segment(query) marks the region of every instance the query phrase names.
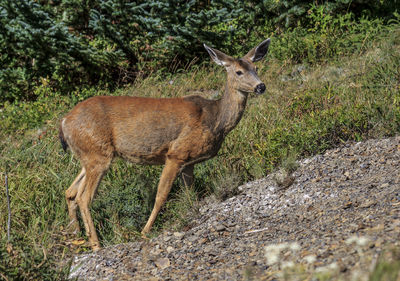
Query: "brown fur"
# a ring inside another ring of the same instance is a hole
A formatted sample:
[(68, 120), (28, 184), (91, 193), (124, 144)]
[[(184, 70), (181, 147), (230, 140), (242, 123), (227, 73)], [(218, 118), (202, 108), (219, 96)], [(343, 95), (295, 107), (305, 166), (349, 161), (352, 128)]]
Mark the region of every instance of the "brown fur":
[(89, 207), (99, 183), (114, 157), (118, 156), (135, 163), (165, 165), (159, 182), (155, 205), (150, 217), (142, 232), (144, 236), (148, 233), (168, 195), (172, 184), (179, 172), (183, 173), (184, 184), (191, 185), (193, 181), (193, 165), (216, 155), (225, 137), (237, 124), (241, 118), (246, 105), (247, 93), (254, 91), (261, 93), (266, 89), (257, 76), (253, 62), (262, 59), (268, 48), (269, 40), (266, 40), (248, 53), (245, 57), (239, 60), (234, 59), (217, 50), (205, 46), (215, 62), (225, 66), (228, 72), (226, 90), (222, 98), (218, 100), (208, 100), (198, 96), (188, 96), (181, 98), (167, 98), (161, 99), (123, 96), (115, 97), (101, 96), (88, 99), (80, 103), (63, 118), (60, 128), (60, 139), (64, 147), (69, 146), (81, 163), (83, 169), (66, 192), (69, 214), (71, 221), (70, 225), (75, 232), (80, 231), (76, 213), (78, 205), (81, 212), (87, 235), (94, 250), (98, 250), (100, 246), (90, 213)]

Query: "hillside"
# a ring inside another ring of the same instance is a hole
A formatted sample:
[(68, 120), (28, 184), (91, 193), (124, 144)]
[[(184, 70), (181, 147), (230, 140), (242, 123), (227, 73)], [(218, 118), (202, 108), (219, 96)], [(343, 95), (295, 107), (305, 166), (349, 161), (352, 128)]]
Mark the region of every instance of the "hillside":
[[(308, 280), (312, 277), (326, 278), (322, 280), (367, 280), (368, 275), (377, 280), (397, 280), (394, 276), (400, 276), (400, 257), (398, 253), (400, 230), (400, 136), (387, 139), (348, 143), (319, 155), (299, 161), (297, 170), (291, 175), (282, 177), (282, 171), (239, 187), (241, 193), (223, 202), (206, 202), (200, 209), (199, 214), (193, 217), (186, 228), (180, 232), (165, 232), (150, 240), (112, 246), (96, 252), (75, 257), (69, 277), (82, 280), (278, 280)], [(390, 269), (385, 276), (395, 279), (381, 279), (382, 256)]]
[[(400, 135), (400, 15), (395, 12), (390, 20), (360, 17), (350, 13), (334, 15), (315, 4), (307, 13), (308, 24), (278, 31), (274, 24), (260, 25), (252, 36), (243, 41), (227, 40), (221, 50), (237, 56), (266, 38), (271, 37), (271, 50), (264, 60), (257, 65), (259, 78), (267, 85), (266, 93), (260, 96), (250, 95), (241, 121), (225, 140), (217, 156), (195, 167), (195, 183), (188, 189), (177, 180), (150, 234), (153, 239), (147, 242), (140, 239), (140, 233), (151, 212), (162, 167), (134, 165), (117, 158), (103, 179), (90, 209), (102, 246), (108, 248), (92, 255), (84, 231), (75, 236), (65, 231), (69, 221), (64, 192), (81, 169), (79, 161), (70, 153), (62, 150), (58, 137), (60, 119), (78, 103), (92, 96), (178, 97), (195, 94), (211, 99), (221, 98), (226, 80), (226, 70), (210, 61), (201, 43), (191, 41), (202, 55), (199, 62), (169, 71), (163, 68), (136, 78), (134, 82), (109, 88), (83, 80), (75, 81), (80, 85), (70, 85), (69, 75), (42, 68), (56, 75), (48, 78), (30, 69), (39, 76), (37, 85), (29, 83), (24, 76), (10, 76), (24, 83), (2, 82), (10, 95), (9, 85), (17, 85), (26, 98), (11, 97), (0, 103), (0, 180), (2, 187), (7, 174), (11, 207), (10, 240), (7, 232), (8, 212), (6, 195), (0, 196), (0, 280), (64, 280), (68, 274), (68, 262), (76, 255), (80, 259), (91, 257), (78, 273), (89, 278), (101, 273), (107, 279), (113, 271), (114, 279), (124, 276), (184, 279), (186, 275), (208, 278), (226, 278), (283, 279), (281, 272), (307, 278), (322, 274), (324, 265), (328, 265), (348, 278), (357, 268), (368, 269), (379, 263), (387, 273), (399, 269), (396, 251), (381, 252), (398, 240), (398, 177), (396, 167), (398, 138), (379, 140)], [(290, 245), (297, 254), (284, 250), (282, 261), (273, 265), (277, 250), (288, 246), (284, 242), (298, 242)], [(360, 235), (362, 247), (354, 248), (351, 244), (353, 235)], [(92, 263), (97, 263), (102, 270), (89, 270)], [(32, 86), (33, 93), (23, 90), (26, 83)], [(385, 256), (385, 262), (375, 261), (379, 255)], [(265, 246), (274, 254), (265, 257)], [(334, 271), (325, 278), (337, 279)], [(67, 72), (74, 77), (84, 77), (74, 72)], [(13, 62), (9, 69), (21, 65)]]

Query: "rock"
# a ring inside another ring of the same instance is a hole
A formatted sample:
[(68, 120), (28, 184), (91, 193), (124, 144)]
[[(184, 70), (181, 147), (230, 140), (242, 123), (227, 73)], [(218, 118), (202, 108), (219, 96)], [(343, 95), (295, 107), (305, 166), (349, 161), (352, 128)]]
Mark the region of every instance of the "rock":
[(175, 232), (174, 231), (173, 236), (178, 239), (182, 239), (184, 237), (185, 233), (181, 232)]
[(151, 250), (150, 254), (153, 256), (159, 256), (162, 251), (159, 247), (159, 245), (155, 245), (157, 246), (155, 248)]
[(381, 185), (380, 188), (383, 188), (381, 189), (389, 187), (389, 183), (385, 183)]
[(173, 252), (175, 249), (173, 247), (169, 246), (168, 246), (166, 250), (167, 250), (167, 254), (168, 252), (169, 254)]
[(218, 224), (215, 229), (216, 229), (216, 231), (220, 232), (226, 230), (226, 227), (224, 225), (220, 224)]
[(158, 268), (163, 269), (168, 268), (170, 265), (170, 260), (167, 258), (160, 258), (156, 260), (155, 263)]

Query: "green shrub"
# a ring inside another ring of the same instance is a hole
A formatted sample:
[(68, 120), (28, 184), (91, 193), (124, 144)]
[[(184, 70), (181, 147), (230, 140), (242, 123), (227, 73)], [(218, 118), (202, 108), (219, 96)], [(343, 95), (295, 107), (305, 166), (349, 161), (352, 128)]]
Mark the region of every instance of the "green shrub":
[(248, 45), (254, 45), (269, 36), (274, 35), (277, 44), (273, 44), (273, 55), (283, 61), (291, 59), (301, 62), (313, 62), (365, 50), (365, 42), (383, 33), (382, 24), (395, 16), (396, 1), (348, 1), (338, 0), (319, 3), (305, 0), (285, 1), (268, 0), (264, 1), (245, 1), (221, 0), (208, 2), (200, 1), (126, 1), (89, 1), (67, 0), (56, 1), (10, 0), (0, 0), (0, 54), (0, 105), (6, 101), (37, 99), (35, 88), (47, 83), (54, 91), (64, 95), (89, 86), (95, 86), (113, 91), (121, 86), (132, 82), (139, 77), (147, 76), (155, 72), (161, 73), (165, 76), (167, 72), (173, 73), (199, 63), (207, 56), (202, 47), (202, 42), (236, 55), (246, 53)]
[(300, 25), (290, 29), (281, 36), (276, 39), (275, 47), (272, 50), (273, 55), (280, 60), (288, 60), (298, 62), (312, 63), (321, 62), (326, 60), (356, 53), (360, 54), (369, 48), (368, 43), (383, 35), (386, 29), (382, 19), (370, 19), (363, 17), (356, 19), (353, 13), (349, 13), (342, 15), (331, 15), (327, 10), (326, 6), (322, 6), (312, 5), (308, 13), (307, 17), (310, 23), (308, 29)]
[(44, 247), (40, 248), (32, 248), (30, 245), (22, 244), (18, 241), (12, 241), (12, 243), (7, 243), (4, 239), (0, 239), (0, 257), (1, 261), (0, 266), (0, 276), (3, 278), (8, 278), (5, 280), (66, 280), (67, 278), (69, 266), (67, 265), (58, 268), (55, 266), (56, 262), (56, 258), (51, 255)]

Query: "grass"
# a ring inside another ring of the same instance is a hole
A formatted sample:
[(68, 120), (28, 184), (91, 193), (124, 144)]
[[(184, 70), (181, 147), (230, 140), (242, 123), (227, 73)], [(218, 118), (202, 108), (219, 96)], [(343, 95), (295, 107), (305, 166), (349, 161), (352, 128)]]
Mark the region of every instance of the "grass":
[(397, 280), (400, 276), (400, 253), (398, 248), (394, 247), (385, 250), (380, 256), (379, 260), (372, 272), (369, 278), (369, 281), (388, 281)]
[[(222, 200), (236, 193), (236, 188), (239, 184), (264, 176), (281, 165), (288, 170), (293, 169), (294, 159), (319, 153), (342, 142), (397, 135), (400, 131), (400, 31), (398, 26), (393, 26), (378, 40), (368, 40), (369, 47), (353, 55), (339, 56), (335, 59), (298, 64), (295, 60), (282, 61), (273, 57), (260, 64), (260, 76), (267, 86), (267, 92), (262, 96), (251, 96), (243, 119), (236, 128), (226, 139), (217, 157), (195, 167), (195, 185), (190, 189), (182, 189), (179, 180), (175, 183), (166, 205), (156, 222), (153, 234), (167, 227), (179, 227), (184, 225), (202, 198), (211, 195)], [(133, 86), (110, 93), (94, 89), (88, 89), (65, 96), (57, 95), (44, 85), (36, 90), (41, 92), (37, 101), (28, 103), (5, 104), (1, 110), (0, 139), (0, 182), (4, 183), (4, 175), (7, 170), (11, 199), (12, 221), (12, 240), (6, 244), (7, 207), (5, 196), (0, 196), (0, 277), (11, 279), (53, 280), (66, 278), (65, 263), (60, 263), (75, 253), (89, 250), (85, 245), (75, 245), (76, 238), (65, 235), (64, 228), (68, 223), (64, 192), (80, 169), (79, 162), (69, 153), (64, 153), (58, 141), (58, 120), (79, 101), (93, 95), (131, 95), (161, 97), (181, 96), (196, 93), (212, 99), (221, 93), (225, 78), (224, 70), (218, 67), (194, 66), (190, 71), (165, 78), (154, 76), (139, 80)], [(148, 217), (153, 203), (161, 168), (134, 165), (117, 159), (102, 181), (92, 208), (93, 218), (103, 246), (135, 240)]]

